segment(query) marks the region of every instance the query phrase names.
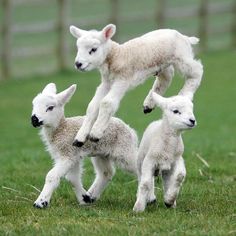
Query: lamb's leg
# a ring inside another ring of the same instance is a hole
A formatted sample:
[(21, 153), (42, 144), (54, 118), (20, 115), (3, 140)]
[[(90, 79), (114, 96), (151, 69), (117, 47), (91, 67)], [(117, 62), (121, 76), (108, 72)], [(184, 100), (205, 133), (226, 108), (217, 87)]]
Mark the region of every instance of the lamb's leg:
[(74, 147), (75, 146), (81, 147), (84, 143), (86, 140), (97, 117), (101, 100), (105, 97), (110, 88), (110, 84), (105, 82), (102, 82), (97, 89), (95, 94), (93, 98), (90, 102), (87, 109), (85, 118), (83, 122), (82, 126), (78, 132), (73, 143)]
[(108, 183), (112, 178), (115, 172), (112, 161), (105, 157), (94, 157), (93, 156), (92, 161), (96, 175), (96, 177), (92, 185), (89, 189), (86, 194), (83, 195), (83, 200), (87, 203), (91, 203), (98, 199)]
[(84, 204), (85, 202), (83, 200), (83, 196), (86, 192), (87, 191), (83, 188), (82, 181), (82, 164), (81, 162), (77, 162), (69, 171), (66, 176), (65, 176), (68, 181), (70, 181), (74, 188), (75, 193), (78, 201), (80, 204)]
[(103, 99), (100, 104), (98, 117), (96, 121), (93, 126), (89, 136), (90, 136), (90, 140), (93, 141), (97, 142), (103, 135), (103, 134), (109, 123), (109, 121), (111, 117), (117, 110), (119, 106), (120, 100), (121, 100), (128, 89), (130, 84), (126, 83), (128, 82), (123, 80), (119, 80), (114, 82), (110, 90), (106, 96)]
[(143, 106), (143, 110), (145, 114), (148, 113), (149, 113), (154, 109), (155, 105), (155, 104), (152, 98), (152, 92), (155, 92), (161, 95), (163, 95), (170, 84), (174, 75), (174, 70), (173, 66), (169, 66), (158, 74), (152, 88), (149, 92), (144, 101)]
[(170, 208), (170, 207), (175, 208), (176, 206), (176, 200), (178, 196), (179, 192), (183, 182), (186, 175), (186, 171), (184, 161), (182, 157), (180, 157), (175, 163), (171, 169), (171, 170), (162, 172), (163, 183), (164, 191), (164, 202), (167, 207)]
[(199, 86), (200, 85), (203, 73), (203, 67), (200, 61), (199, 61), (192, 59), (187, 58), (185, 59), (179, 60), (175, 65), (178, 70), (186, 77), (185, 83), (183, 87), (179, 93), (180, 95), (184, 95), (190, 97), (188, 98), (193, 99), (194, 94)]
[(146, 205), (149, 199), (148, 199), (150, 195), (153, 191), (153, 176), (155, 163), (153, 161), (149, 156), (146, 156), (143, 162), (141, 174), (141, 178), (139, 183), (137, 195), (137, 199), (135, 204), (133, 208), (133, 211), (137, 212), (141, 212), (145, 210)]
[(148, 195), (147, 203), (150, 204), (152, 204), (156, 202), (155, 189), (155, 179), (153, 175), (151, 183), (151, 189)]
[(55, 166), (49, 171), (46, 177), (44, 186), (42, 191), (37, 199), (34, 203), (34, 206), (38, 208), (42, 208), (47, 207), (49, 203), (53, 192), (58, 186), (60, 182), (60, 178), (65, 176), (74, 164), (73, 162), (69, 160), (64, 160), (66, 161), (60, 161), (56, 162)]

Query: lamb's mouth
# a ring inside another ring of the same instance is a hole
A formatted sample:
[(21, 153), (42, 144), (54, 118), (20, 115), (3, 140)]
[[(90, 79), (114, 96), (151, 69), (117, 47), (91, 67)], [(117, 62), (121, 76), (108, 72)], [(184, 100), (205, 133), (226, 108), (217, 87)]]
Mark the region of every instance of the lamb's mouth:
[(195, 126), (195, 124), (189, 124), (185, 123), (185, 125), (186, 125), (190, 128), (196, 127)]
[(90, 64), (89, 63), (86, 67), (78, 69), (82, 72), (83, 72), (87, 71), (87, 67), (88, 68)]

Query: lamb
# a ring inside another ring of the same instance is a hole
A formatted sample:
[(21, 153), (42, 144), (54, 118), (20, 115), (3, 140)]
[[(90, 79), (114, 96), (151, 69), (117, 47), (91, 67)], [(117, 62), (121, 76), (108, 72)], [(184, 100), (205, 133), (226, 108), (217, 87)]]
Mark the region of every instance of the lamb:
[(191, 129), (196, 126), (196, 121), (193, 112), (193, 104), (188, 97), (180, 95), (168, 98), (165, 98), (153, 92), (153, 101), (163, 110), (163, 118), (150, 124), (145, 131), (139, 147), (138, 158), (137, 164), (138, 168), (139, 184), (137, 194), (137, 199), (133, 209), (136, 212), (141, 212), (145, 210), (147, 201), (152, 202), (156, 201), (154, 190), (154, 174), (159, 173), (163, 179), (164, 191), (164, 202), (167, 207), (176, 207), (176, 200), (181, 187), (186, 175), (186, 171), (183, 157), (184, 147), (183, 141), (181, 135), (182, 132), (186, 130)]
[(194, 59), (194, 55), (192, 49), (192, 45), (197, 44), (199, 39), (195, 37), (189, 37), (182, 34), (175, 30), (167, 29), (162, 29), (150, 32), (140, 37), (128, 41), (123, 44), (119, 44), (111, 40), (116, 31), (116, 26), (110, 23), (100, 31), (93, 30), (91, 31), (82, 30), (74, 26), (70, 26), (70, 32), (77, 40), (77, 55), (75, 59), (75, 67), (80, 71), (89, 71), (98, 68), (101, 75), (101, 83), (97, 89), (95, 94), (88, 106), (85, 119), (81, 128), (77, 134), (73, 145), (81, 147), (87, 139), (96, 142), (102, 137), (111, 117), (117, 111), (120, 101), (127, 91), (137, 86), (145, 81), (150, 75), (156, 75), (156, 80), (144, 102), (144, 113), (151, 112), (154, 107), (154, 103), (151, 94), (154, 91), (162, 96), (170, 84), (174, 73), (174, 69), (178, 70), (182, 75), (186, 77), (185, 83), (179, 94), (182, 95), (193, 96), (200, 84), (203, 72), (203, 68), (201, 62)]
[[(122, 168), (137, 175), (137, 167), (136, 169), (138, 144), (136, 132), (118, 118), (112, 118), (109, 123), (104, 135), (98, 143), (88, 142), (81, 148), (73, 147), (72, 143), (77, 132), (80, 129), (85, 118), (82, 116), (67, 118), (64, 115), (64, 105), (69, 102), (76, 89), (76, 85), (71, 86), (62, 92), (56, 94), (56, 88), (55, 84), (51, 83), (44, 88), (42, 92), (35, 97), (33, 101), (33, 108), (31, 122), (34, 127), (41, 127), (41, 136), (54, 162), (54, 167), (48, 172), (43, 189), (33, 206), (39, 208), (43, 208), (48, 206), (53, 192), (59, 184), (60, 178), (65, 176), (67, 180), (71, 182), (74, 187), (76, 196), (80, 204), (89, 203), (99, 198), (106, 185), (112, 178), (115, 172), (114, 163)], [(96, 177), (94, 182), (86, 193), (81, 182), (83, 158), (87, 156), (92, 156), (92, 160), (96, 173)]]

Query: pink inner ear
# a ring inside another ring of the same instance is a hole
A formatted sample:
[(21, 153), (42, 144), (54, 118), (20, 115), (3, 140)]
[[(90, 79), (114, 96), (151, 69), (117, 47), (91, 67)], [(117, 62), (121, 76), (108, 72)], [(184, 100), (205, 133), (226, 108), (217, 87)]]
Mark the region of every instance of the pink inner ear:
[(105, 37), (106, 39), (110, 38), (110, 36), (112, 32), (112, 28), (108, 28), (105, 32)]

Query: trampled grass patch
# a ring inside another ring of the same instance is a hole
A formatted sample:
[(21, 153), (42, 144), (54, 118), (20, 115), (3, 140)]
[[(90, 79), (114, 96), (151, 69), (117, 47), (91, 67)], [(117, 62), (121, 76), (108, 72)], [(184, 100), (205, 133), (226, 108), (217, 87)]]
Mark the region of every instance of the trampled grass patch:
[[(38, 193), (34, 187), (41, 189), (47, 172), (51, 167), (51, 161), (38, 135), (38, 130), (31, 127), (30, 120), (32, 99), (48, 82), (56, 82), (59, 91), (74, 83), (78, 84), (77, 91), (71, 101), (66, 107), (66, 116), (84, 114), (87, 106), (92, 97), (99, 82), (99, 74), (95, 72), (83, 73), (71, 72), (43, 77), (38, 77), (21, 80), (14, 80), (0, 84), (0, 128), (1, 132), (0, 157), (0, 235), (128, 235), (236, 235), (236, 229), (236, 124), (235, 102), (236, 98), (236, 85), (235, 52), (218, 52), (201, 56), (205, 68), (204, 78), (202, 84), (195, 97), (195, 113), (198, 123), (197, 128), (184, 134), (187, 177), (177, 203), (177, 209), (168, 209), (164, 208), (161, 186), (161, 182), (156, 183), (157, 188), (158, 204), (147, 207), (146, 211), (141, 214), (133, 214), (132, 209), (135, 199), (137, 183), (134, 177), (119, 170), (99, 201), (89, 206), (78, 206), (71, 186), (64, 180), (53, 195), (50, 207), (44, 210), (33, 209), (32, 205), (37, 197)], [(137, 130), (140, 138), (147, 125), (153, 120), (160, 118), (160, 113), (158, 109), (148, 115), (142, 114), (142, 102), (152, 84), (153, 80), (151, 77), (146, 83), (127, 94), (123, 100), (117, 115)], [(85, 162), (84, 179), (84, 184), (87, 189), (94, 177), (92, 166), (88, 157)], [(166, 95), (172, 95), (177, 93), (182, 85), (183, 81), (176, 77)], [(199, 155), (208, 162), (209, 168), (199, 159)]]

